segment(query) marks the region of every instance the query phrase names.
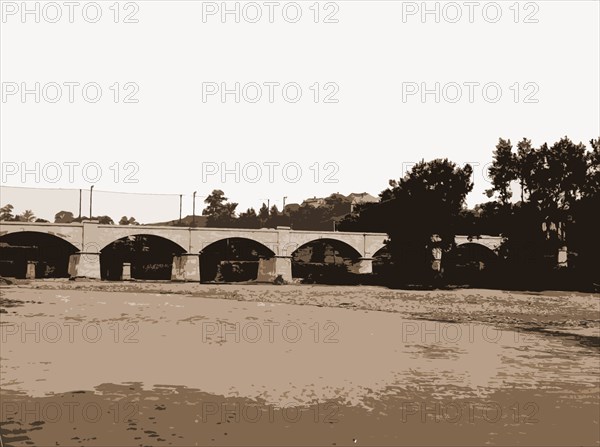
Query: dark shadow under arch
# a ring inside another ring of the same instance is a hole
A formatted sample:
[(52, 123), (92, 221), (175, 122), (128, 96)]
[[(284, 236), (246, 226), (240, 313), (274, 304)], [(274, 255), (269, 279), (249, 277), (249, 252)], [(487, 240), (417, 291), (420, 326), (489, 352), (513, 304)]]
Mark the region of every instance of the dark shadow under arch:
[(120, 280), (122, 276), (124, 263), (131, 263), (131, 275), (132, 279), (153, 280), (170, 280), (171, 276), (173, 257), (186, 253), (185, 249), (178, 244), (164, 237), (145, 234), (137, 234), (121, 238), (105, 246), (100, 252), (100, 266), (102, 279), (113, 280)]
[(461, 285), (479, 286), (492, 285), (501, 278), (498, 277), (500, 270), (500, 259), (496, 253), (484, 245), (474, 242), (469, 242), (460, 245), (445, 255), (442, 261), (444, 268), (445, 276), (448, 282)]
[(259, 260), (262, 258), (270, 258), (276, 255), (273, 251), (261, 243), (252, 239), (236, 237), (232, 238), (227, 238), (216, 241), (203, 248), (200, 254), (200, 260), (201, 282), (235, 282), (252, 281), (257, 278)]
[(391, 253), (387, 244), (373, 254), (373, 274), (382, 277), (390, 277), (393, 273), (393, 268), (394, 270)]
[(301, 278), (303, 282), (312, 283), (343, 284), (355, 281), (349, 272), (350, 266), (362, 256), (355, 248), (344, 242), (336, 239), (326, 238), (311, 241), (300, 246), (291, 254), (292, 258), (292, 276), (295, 278)]
[(20, 278), (25, 278), (27, 270), (28, 261), (35, 263), (35, 278), (55, 278), (68, 277), (69, 256), (79, 251), (74, 245), (59, 237), (51, 234), (32, 231), (24, 231), (7, 234), (0, 237), (0, 276)]

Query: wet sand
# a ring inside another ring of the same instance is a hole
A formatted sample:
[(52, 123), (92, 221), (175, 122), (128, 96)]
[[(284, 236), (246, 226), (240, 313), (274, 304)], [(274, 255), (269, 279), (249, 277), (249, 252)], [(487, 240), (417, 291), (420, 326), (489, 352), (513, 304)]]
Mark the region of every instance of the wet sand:
[(36, 281), (29, 284), (2, 287), (3, 310), (0, 327), (2, 331), (0, 433), (6, 445), (486, 445), (598, 445), (600, 411), (599, 296), (586, 294), (534, 294), (481, 291), (400, 292), (376, 287), (209, 285), (138, 283), (101, 283)]

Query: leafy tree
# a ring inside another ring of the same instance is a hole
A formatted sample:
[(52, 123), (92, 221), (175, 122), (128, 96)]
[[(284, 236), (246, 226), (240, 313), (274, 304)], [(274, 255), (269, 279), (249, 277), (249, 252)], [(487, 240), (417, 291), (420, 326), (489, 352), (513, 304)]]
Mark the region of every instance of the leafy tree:
[(237, 227), (242, 228), (253, 229), (257, 229), (261, 227), (260, 222), (255, 210), (252, 208), (250, 208), (245, 212), (240, 213), (237, 222)]
[[(334, 193), (324, 199), (320, 206), (315, 206), (305, 203), (296, 210), (289, 213), (290, 216), (289, 221), (294, 229), (303, 230), (320, 230), (329, 231), (333, 230), (334, 222), (341, 222), (347, 214), (351, 212), (351, 200), (338, 193)], [(280, 223), (280, 225), (285, 225), (285, 223)]]
[(489, 170), (489, 175), (492, 181), (493, 188), (487, 191), (489, 197), (496, 191), (499, 193), (499, 198), (502, 203), (507, 203), (512, 196), (511, 186), (511, 182), (517, 179), (517, 158), (516, 154), (512, 152), (513, 147), (510, 140), (505, 140), (501, 138), (493, 154), (493, 163)]
[(68, 211), (59, 211), (59, 212), (55, 214), (54, 222), (57, 223), (72, 223), (75, 219), (75, 218), (72, 212)]
[(387, 231), (390, 237), (388, 246), (393, 260), (406, 280), (429, 281), (439, 266), (432, 257), (450, 250), (454, 245), (455, 229), (459, 214), (464, 206), (466, 195), (473, 189), (472, 176), (472, 167), (468, 164), (461, 168), (447, 159), (436, 159), (428, 162), (420, 161), (400, 181), (390, 180), (390, 187), (382, 192), (380, 196), (384, 202), (378, 208), (378, 217), (388, 222)]
[(111, 217), (106, 215), (101, 215), (103, 216), (93, 216), (90, 218), (86, 217), (88, 216), (82, 216), (80, 219), (79, 217), (74, 219), (73, 222), (78, 222), (78, 223), (89, 220), (92, 221), (97, 221), (99, 224), (104, 225), (114, 225), (114, 221)]
[(13, 212), (14, 208), (11, 204), (8, 204), (0, 208), (0, 221), (10, 221), (14, 220), (14, 216), (12, 212)]
[(587, 153), (587, 171), (585, 177), (585, 184), (583, 188), (583, 196), (587, 198), (591, 198), (600, 196), (600, 138), (590, 140), (591, 151)]
[(93, 217), (92, 220), (96, 220), (102, 225), (114, 225), (114, 222), (112, 218), (106, 215), (102, 215), (102, 216)]
[(380, 213), (377, 212), (379, 208), (380, 203), (375, 203), (368, 202), (358, 204), (354, 207), (353, 211), (342, 218), (339, 223), (338, 228), (341, 231), (368, 232), (386, 232), (387, 228), (388, 228), (386, 224), (381, 218)]
[(267, 225), (267, 222), (269, 218), (269, 209), (265, 203), (264, 202), (259, 210), (258, 217), (260, 222), (263, 227)]
[(516, 157), (514, 160), (515, 165), (512, 167), (516, 173), (516, 178), (518, 179), (520, 187), (520, 199), (523, 203), (525, 199), (525, 192), (529, 193), (527, 180), (534, 167), (536, 160), (536, 156), (531, 144), (531, 140), (524, 138), (518, 144)]
[(290, 218), (289, 214), (285, 213), (280, 213), (277, 206), (273, 205), (269, 212), (269, 217), (266, 224), (268, 227), (275, 228), (278, 226), (290, 226)]
[(329, 213), (332, 217), (332, 219), (338, 217), (342, 217), (350, 213), (351, 209), (351, 200), (339, 193), (335, 193), (325, 198), (325, 206), (329, 208)]
[(235, 210), (238, 204), (236, 203), (228, 203), (223, 191), (221, 190), (213, 190), (212, 192), (204, 201), (207, 205), (203, 211), (203, 215), (207, 215), (207, 226), (212, 227), (230, 227), (235, 226)]
[(139, 224), (133, 216), (129, 218), (126, 216), (124, 216), (120, 219), (119, 224), (120, 225), (139, 225)]
[(32, 210), (25, 210), (23, 213), (17, 216), (16, 220), (23, 222), (32, 222), (35, 220), (35, 216)]
[(332, 224), (330, 220), (330, 211), (328, 207), (324, 206), (315, 207), (307, 204), (303, 204), (295, 211), (290, 214), (291, 223), (296, 230), (332, 230)]

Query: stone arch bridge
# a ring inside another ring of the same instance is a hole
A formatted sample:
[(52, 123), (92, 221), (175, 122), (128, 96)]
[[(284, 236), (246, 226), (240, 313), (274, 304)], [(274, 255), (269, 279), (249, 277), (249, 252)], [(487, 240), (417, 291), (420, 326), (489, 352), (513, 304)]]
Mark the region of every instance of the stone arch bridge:
[[(279, 275), (289, 282), (292, 278), (291, 267), (292, 253), (303, 245), (322, 239), (338, 241), (351, 248), (354, 253), (354, 261), (351, 271), (358, 274), (372, 273), (372, 264), (375, 254), (384, 247), (387, 234), (374, 233), (312, 231), (292, 230), (286, 227), (280, 227), (276, 229), (251, 229), (197, 228), (170, 226), (101, 225), (94, 221), (67, 224), (45, 223), (4, 222), (0, 223), (0, 237), (10, 234), (22, 232), (30, 232), (41, 233), (57, 237), (71, 244), (75, 249), (69, 260), (69, 276), (76, 277), (100, 278), (100, 253), (105, 247), (122, 238), (140, 235), (149, 235), (164, 238), (178, 245), (181, 249), (182, 255), (174, 256), (171, 279), (175, 280), (192, 281), (200, 281), (200, 270), (199, 255), (205, 247), (224, 239), (241, 238), (254, 241), (269, 249), (271, 256), (260, 260), (257, 280), (262, 281), (272, 281)], [(500, 243), (500, 238), (484, 237), (472, 240), (464, 236), (457, 236), (456, 240), (457, 244), (470, 243), (479, 243), (494, 251)]]

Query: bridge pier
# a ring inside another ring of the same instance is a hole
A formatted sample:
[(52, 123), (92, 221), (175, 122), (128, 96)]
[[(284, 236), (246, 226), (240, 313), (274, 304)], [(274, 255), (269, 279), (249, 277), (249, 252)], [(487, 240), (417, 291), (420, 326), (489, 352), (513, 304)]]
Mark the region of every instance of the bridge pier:
[(26, 273), (25, 278), (28, 279), (35, 279), (36, 277), (36, 262), (34, 261), (27, 261)]
[(195, 254), (181, 254), (183, 255), (173, 257), (172, 271), (171, 276), (171, 281), (181, 281), (200, 282), (200, 270), (199, 255)]
[(360, 258), (355, 262), (351, 265), (349, 269), (351, 273), (358, 274), (369, 274), (373, 273), (373, 262), (374, 258), (368, 258)]
[(433, 271), (437, 274), (442, 273), (442, 257), (443, 253), (440, 245), (442, 241), (441, 237), (437, 234), (433, 234), (430, 239), (432, 243), (431, 250), (431, 267)]
[(132, 279), (131, 272), (131, 263), (123, 263), (122, 269), (121, 280), (125, 281), (130, 280)]
[(563, 246), (558, 249), (557, 258), (557, 264), (558, 268), (564, 268), (568, 267), (568, 250), (566, 246)]
[(260, 259), (258, 269), (257, 281), (262, 282), (274, 282), (276, 278), (280, 275), (285, 282), (292, 282), (292, 256), (275, 256), (271, 258)]
[(88, 253), (80, 252), (69, 256), (69, 261), (68, 272), (71, 278), (84, 277), (94, 279), (101, 279), (100, 268), (100, 253)]

